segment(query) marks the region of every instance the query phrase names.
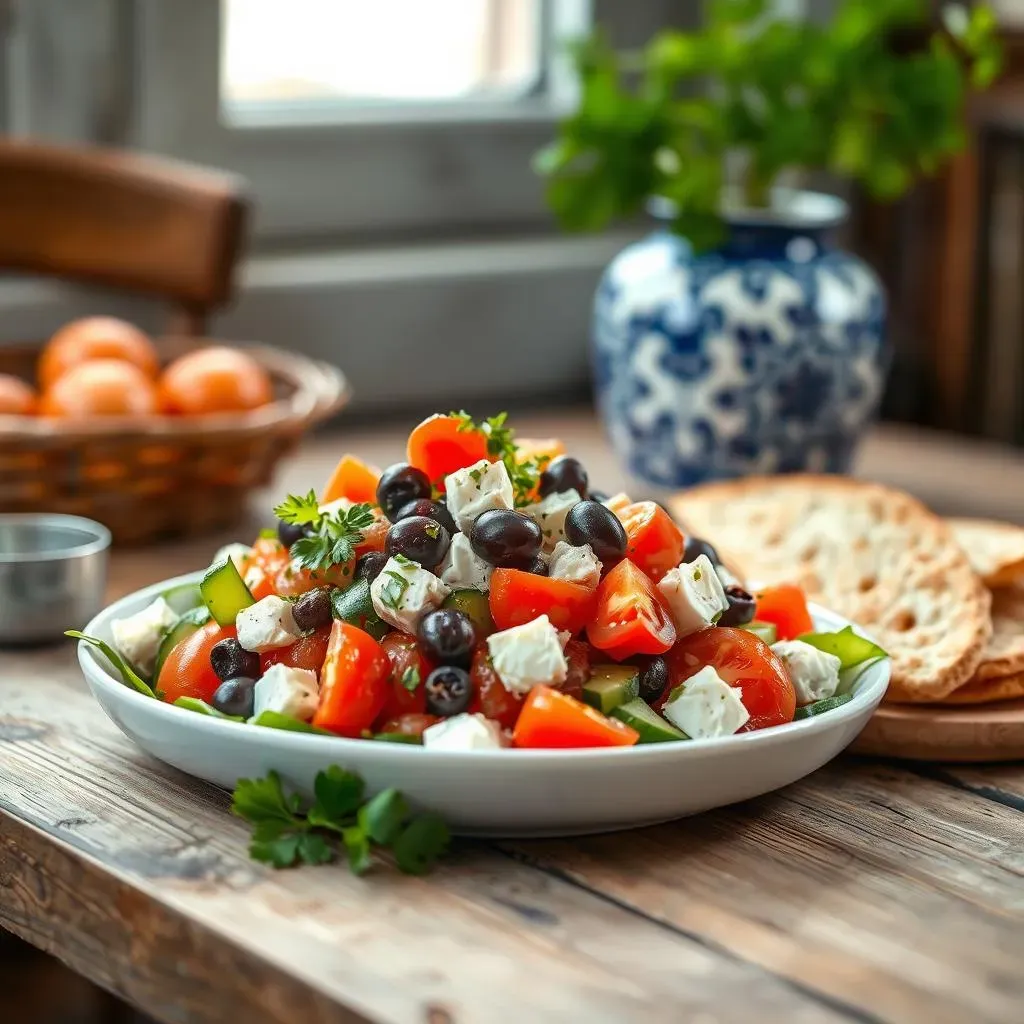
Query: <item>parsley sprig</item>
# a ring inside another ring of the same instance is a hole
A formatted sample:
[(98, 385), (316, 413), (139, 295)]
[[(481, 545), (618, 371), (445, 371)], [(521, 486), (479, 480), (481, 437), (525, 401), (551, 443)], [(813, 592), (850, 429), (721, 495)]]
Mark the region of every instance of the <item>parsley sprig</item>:
[(523, 458), (515, 444), (515, 431), (507, 425), (508, 413), (502, 412), (485, 420), (478, 425), (467, 412), (459, 410), (448, 414), (460, 421), (458, 431), (472, 431), (481, 433), (486, 437), (488, 455), (503, 462), (512, 482), (515, 506), (520, 507), (532, 503), (540, 475), (550, 460), (549, 456)]
[(343, 846), (351, 870), (359, 876), (371, 868), (373, 848), (389, 849), (399, 870), (407, 874), (425, 874), (445, 851), (451, 839), (446, 825), (435, 815), (412, 816), (405, 797), (395, 789), (385, 790), (366, 801), (364, 780), (355, 773), (334, 765), (317, 774), (314, 785), (315, 802), (304, 811), (298, 794), (285, 795), (278, 773), (271, 771), (265, 778), (239, 780), (233, 795), (232, 812), (253, 825), (250, 857), (280, 869), (303, 863), (317, 865), (333, 861)]
[(372, 525), (375, 519), (371, 504), (367, 503), (356, 504), (347, 510), (338, 509), (327, 514), (322, 513), (315, 492), (311, 490), (306, 496), (291, 495), (274, 509), (275, 516), (287, 523), (311, 528), (308, 532), (291, 546), (290, 554), (302, 567), (312, 570), (321, 570), (333, 565), (344, 564), (354, 557), (356, 547), (363, 539), (362, 531)]

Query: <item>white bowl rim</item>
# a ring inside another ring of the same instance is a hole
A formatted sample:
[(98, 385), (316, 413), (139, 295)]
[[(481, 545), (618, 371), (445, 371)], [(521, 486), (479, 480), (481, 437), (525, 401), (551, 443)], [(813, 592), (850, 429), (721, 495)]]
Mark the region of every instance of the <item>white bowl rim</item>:
[[(682, 759), (734, 752), (744, 748), (777, 746), (831, 730), (855, 719), (880, 701), (890, 681), (891, 659), (886, 657), (870, 666), (868, 680), (849, 701), (826, 714), (760, 730), (724, 737), (693, 739), (677, 743), (655, 743), (621, 747), (536, 749), (508, 748), (478, 751), (427, 750), (416, 744), (389, 743), (255, 727), (245, 731), (252, 742), (264, 743), (270, 738), (277, 749), (334, 752), (340, 759), (346, 750), (358, 750), (365, 755), (375, 748), (386, 748), (389, 756), (415, 758), (467, 760), (480, 757), (508, 759), (508, 763), (574, 760), (584, 762), (618, 757)], [(225, 735), (227, 729), (235, 738), (242, 723), (221, 720), (148, 697), (123, 683), (100, 659), (100, 652), (86, 641), (78, 641), (78, 659), (87, 680), (116, 694), (117, 700), (144, 701), (158, 717), (188, 715), (194, 720), (193, 728), (212, 737)], [(97, 614), (81, 632), (95, 637), (97, 627), (116, 618), (118, 613), (130, 605), (155, 598), (173, 587), (199, 582), (204, 574), (202, 570), (159, 582), (126, 595)], [(848, 620), (811, 602), (809, 606), (812, 616), (838, 619), (843, 627)], [(856, 632), (871, 638), (854, 625)]]

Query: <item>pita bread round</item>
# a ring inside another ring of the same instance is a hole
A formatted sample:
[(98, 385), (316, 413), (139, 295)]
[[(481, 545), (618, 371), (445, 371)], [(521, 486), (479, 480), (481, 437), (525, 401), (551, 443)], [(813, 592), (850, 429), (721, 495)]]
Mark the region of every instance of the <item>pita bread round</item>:
[(949, 519), (949, 524), (976, 572), (990, 588), (1009, 586), (1019, 581), (1024, 582), (1024, 527), (989, 520), (971, 519)]
[(941, 703), (950, 705), (983, 704), (1016, 699), (1024, 696), (1024, 672), (1002, 678), (972, 681), (943, 698)]
[(973, 677), (991, 635), (990, 597), (946, 523), (908, 495), (877, 484), (832, 476), (797, 475), (755, 478), (702, 486), (680, 494), (673, 502), (674, 510), (696, 535), (708, 539), (743, 570), (746, 577), (766, 583), (792, 582), (801, 585), (809, 597), (844, 615), (873, 634), (893, 658), (893, 678), (886, 699), (901, 702), (929, 702), (944, 698)]
[(1024, 586), (1003, 589), (993, 591), (992, 615), (993, 631), (984, 653), (982, 661), (975, 673), (974, 680), (989, 680), (1024, 673)]

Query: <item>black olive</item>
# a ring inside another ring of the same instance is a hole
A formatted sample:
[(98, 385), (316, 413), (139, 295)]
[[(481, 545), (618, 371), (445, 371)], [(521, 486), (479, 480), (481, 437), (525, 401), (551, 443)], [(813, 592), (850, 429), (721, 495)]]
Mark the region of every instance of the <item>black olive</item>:
[(661, 656), (638, 658), (636, 662), (640, 669), (639, 688), (639, 696), (649, 703), (653, 703), (661, 697), (669, 681), (667, 664)]
[(712, 545), (703, 539), (695, 537), (687, 537), (684, 547), (683, 556), (683, 561), (687, 563), (692, 562), (701, 555), (706, 555), (713, 565), (717, 566), (720, 561), (718, 554)]
[(424, 472), (406, 463), (397, 463), (384, 470), (378, 483), (376, 493), (377, 502), (388, 519), (393, 523), (397, 519), (399, 510), (410, 502), (422, 498), (430, 498), (432, 493), (431, 483)]
[(288, 523), (282, 520), (278, 520), (277, 529), (278, 538), (282, 545), (289, 548), (306, 534), (306, 525)]
[(260, 675), (260, 659), (257, 653), (244, 650), (236, 638), (227, 638), (215, 644), (210, 651), (210, 665), (219, 679), (224, 680), (239, 676), (254, 677)]
[(627, 536), (619, 519), (611, 510), (595, 500), (584, 500), (574, 505), (566, 515), (564, 529), (566, 540), (575, 547), (590, 544), (596, 556), (606, 568), (617, 563), (625, 556), (627, 545)]
[(372, 582), (382, 571), (389, 558), (385, 553), (377, 551), (369, 551), (360, 556), (356, 564), (354, 575), (354, 580), (364, 579), (368, 582)]
[(554, 493), (560, 493), (575, 489), (582, 499), (587, 496), (588, 476), (582, 464), (576, 459), (570, 456), (561, 456), (550, 462), (539, 477), (539, 493), (542, 498)]
[(429, 656), (442, 664), (469, 667), (477, 640), (477, 634), (473, 623), (465, 613), (453, 608), (444, 608), (427, 613), (420, 622), (418, 628), (418, 638)]
[(390, 527), (385, 542), (385, 553), (391, 556), (401, 555), (419, 564), (430, 571), (438, 566), (444, 558), (450, 545), (450, 534), (440, 523), (422, 516), (413, 516), (408, 518), (399, 520)]
[(253, 678), (242, 676), (237, 676), (223, 681), (213, 695), (211, 702), (213, 707), (224, 714), (248, 718), (253, 715), (254, 707), (254, 694), (255, 682)]
[(293, 615), (296, 626), (303, 632), (314, 630), (330, 624), (333, 618), (331, 597), (329, 588), (321, 587), (307, 592), (300, 597), (293, 605)]
[(524, 570), (530, 573), (541, 576), (549, 576), (549, 564), (541, 557), (539, 556)]
[(600, 491), (591, 491), (588, 496), (593, 500), (598, 501), (603, 503), (608, 501), (611, 497), (606, 492)]
[(493, 509), (484, 512), (475, 520), (470, 535), (471, 546), (478, 556), (493, 565), (501, 567), (521, 568), (531, 566), (539, 554), (543, 540), (541, 528), (534, 520), (522, 513), (504, 509)]
[(472, 697), (472, 685), (469, 674), (461, 667), (446, 665), (432, 670), (425, 683), (426, 709), (429, 714), (445, 717), (449, 717), (459, 714), (468, 708)]
[(729, 607), (721, 616), (717, 625), (734, 627), (744, 625), (753, 620), (756, 610), (756, 602), (753, 596), (739, 585), (730, 585), (725, 588), (725, 593)]
[(434, 520), (442, 525), (452, 537), (458, 530), (450, 511), (444, 503), (426, 498), (421, 498), (406, 504), (398, 511), (395, 522), (414, 516), (423, 516)]

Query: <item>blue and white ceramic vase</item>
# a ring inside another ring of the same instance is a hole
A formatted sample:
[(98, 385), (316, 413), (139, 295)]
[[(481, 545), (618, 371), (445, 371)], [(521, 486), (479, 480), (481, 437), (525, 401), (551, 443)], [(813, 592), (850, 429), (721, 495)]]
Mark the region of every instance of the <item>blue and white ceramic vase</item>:
[(659, 487), (684, 487), (708, 480), (762, 473), (847, 472), (859, 439), (877, 411), (889, 361), (885, 337), (886, 305), (883, 287), (873, 270), (858, 258), (835, 247), (832, 236), (849, 212), (843, 200), (822, 194), (776, 190), (771, 209), (727, 212), (728, 237), (722, 248), (696, 256), (686, 240), (662, 229), (622, 251), (606, 270), (595, 299), (593, 357), (598, 404), (615, 450), (633, 476)]

